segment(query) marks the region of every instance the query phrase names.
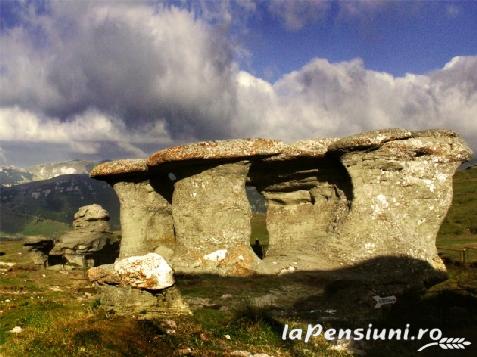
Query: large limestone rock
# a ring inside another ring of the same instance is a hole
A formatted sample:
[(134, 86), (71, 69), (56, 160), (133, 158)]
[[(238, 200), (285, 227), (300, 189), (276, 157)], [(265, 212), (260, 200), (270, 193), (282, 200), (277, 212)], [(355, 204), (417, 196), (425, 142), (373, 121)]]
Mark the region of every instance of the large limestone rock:
[(337, 234), (325, 242), (323, 248), (339, 262), (347, 265), (383, 256), (403, 256), (426, 262), (435, 269), (445, 269), (437, 254), (435, 239), (440, 226), (452, 201), (452, 177), (459, 164), (470, 157), (471, 151), (463, 141), (452, 132), (440, 130), (416, 132), (410, 132), (402, 130), (390, 130), (367, 133), (343, 139), (334, 143), (331, 148), (341, 153), (340, 159), (350, 174), (353, 186), (353, 197), (351, 209), (346, 221), (338, 227)]
[(153, 251), (159, 247), (163, 246), (168, 247), (174, 244), (175, 240), (171, 205), (159, 192), (154, 189), (149, 181), (144, 181), (140, 182), (117, 182), (113, 186), (119, 198), (120, 204), (120, 218), (122, 230), (122, 243), (119, 256), (124, 257), (143, 254)]
[[(250, 270), (258, 261), (250, 246), (250, 229), (251, 209), (245, 191), (245, 183), (250, 163), (243, 161), (220, 165), (207, 167), (202, 170), (193, 172), (178, 179), (175, 184), (172, 202), (172, 208), (177, 244), (173, 261), (180, 271), (204, 271), (214, 272), (221, 270), (224, 274), (230, 270), (230, 274), (242, 274), (243, 261), (247, 261)], [(226, 251), (222, 259), (207, 259), (208, 254), (220, 250)]]
[(150, 253), (143, 256), (135, 256), (126, 258), (115, 262), (114, 269), (118, 274), (123, 285), (127, 285), (140, 288), (152, 290), (160, 290), (173, 285), (174, 283), (173, 270), (164, 258), (158, 254), (154, 253)]
[[(403, 129), (388, 129), (364, 133), (344, 138), (312, 139), (289, 144), (267, 139), (251, 139), (204, 142), (163, 149), (143, 160), (124, 160), (98, 165), (90, 175), (113, 185), (120, 198), (123, 239), (120, 253), (123, 257), (155, 251), (165, 256), (176, 271), (230, 275), (289, 272), (298, 270), (337, 271), (368, 262), (403, 261), (403, 267), (412, 261), (428, 264), (431, 270), (444, 269), (436, 253), (435, 238), (452, 199), (452, 176), (460, 163), (470, 157), (471, 151), (455, 133), (445, 130), (431, 130), (416, 132)], [(256, 186), (267, 201), (266, 223), (269, 235), (269, 248), (261, 262), (250, 248), (250, 208), (245, 192), (245, 185)], [(381, 276), (388, 276), (384, 269)]]
[(244, 158), (257, 157), (268, 157), (280, 154), (287, 145), (279, 141), (268, 139), (254, 138), (256, 139), (244, 139), (224, 140), (206, 141), (173, 147), (160, 150), (155, 153), (148, 158), (147, 163), (150, 166), (156, 166), (167, 163), (172, 163), (211, 160), (219, 161), (232, 160), (239, 160)]
[(114, 260), (117, 252), (119, 242), (117, 237), (110, 231), (108, 212), (99, 205), (95, 204), (81, 207), (75, 215), (73, 223), (73, 229), (61, 236), (49, 253), (52, 256), (63, 256), (69, 264), (85, 267), (92, 266), (106, 260)]
[(98, 232), (109, 231), (109, 214), (103, 207), (98, 204), (92, 204), (86, 206), (80, 207), (78, 211), (75, 213), (73, 223), (73, 228), (77, 230), (86, 230)]
[(167, 177), (161, 178), (157, 177), (149, 179), (146, 173), (148, 169), (145, 160), (118, 160), (118, 161), (102, 163), (94, 168), (91, 173), (92, 177), (104, 180), (111, 184), (119, 197), (120, 205), (120, 216), (122, 235), (122, 239), (120, 251), (120, 257), (125, 257), (145, 254), (159, 249), (164, 255), (171, 255), (175, 240), (171, 205), (167, 198), (172, 184)]
[(161, 290), (171, 286), (174, 284), (173, 270), (166, 260), (157, 253), (151, 253), (141, 256), (134, 256), (117, 260), (114, 264), (109, 264), (91, 268), (88, 271), (88, 276), (90, 280), (101, 284), (118, 285), (150, 290)]
[[(289, 156), (275, 157), (255, 170), (251, 178), (252, 182), (263, 194), (267, 203), (266, 222), (269, 238), (269, 246), (266, 252), (262, 272), (267, 271), (272, 268), (271, 272), (277, 272), (293, 263), (294, 268), (302, 270), (322, 269), (327, 267), (326, 259), (316, 259), (321, 256), (323, 241), (333, 234), (336, 228), (344, 219), (349, 211), (350, 199), (350, 181), (346, 171), (339, 161), (321, 157), (316, 153), (301, 153), (309, 156), (303, 157)], [(273, 265), (269, 266), (270, 261)]]

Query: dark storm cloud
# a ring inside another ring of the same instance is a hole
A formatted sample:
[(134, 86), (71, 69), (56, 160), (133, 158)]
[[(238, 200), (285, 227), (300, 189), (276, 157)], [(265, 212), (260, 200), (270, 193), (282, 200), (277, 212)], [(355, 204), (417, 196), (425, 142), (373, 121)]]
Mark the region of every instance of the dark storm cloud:
[(408, 74), (402, 77), (366, 69), (360, 59), (335, 63), (319, 58), (271, 83), (240, 70), (233, 57), (237, 50), (222, 29), (210, 26), (206, 21), (185, 10), (172, 7), (152, 7), (143, 3), (73, 2), (53, 2), (47, 11), (40, 14), (25, 10), (21, 23), (2, 32), (0, 38), (0, 161), (21, 162), (25, 151), (11, 149), (23, 142), (44, 152), (44, 162), (58, 155), (47, 146), (62, 147), (63, 154), (69, 157), (94, 157), (142, 156), (156, 148), (180, 142), (212, 138), (260, 136), (292, 140), (310, 137), (338, 136), (366, 130), (387, 127), (404, 127), (412, 129), (447, 127), (462, 132), (475, 148), (477, 135), (477, 57), (455, 57), (442, 69), (423, 75)]

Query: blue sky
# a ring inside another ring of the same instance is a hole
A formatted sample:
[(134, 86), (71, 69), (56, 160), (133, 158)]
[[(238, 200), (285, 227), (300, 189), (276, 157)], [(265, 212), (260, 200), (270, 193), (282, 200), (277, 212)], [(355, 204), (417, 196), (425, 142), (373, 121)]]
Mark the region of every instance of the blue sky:
[(314, 57), (324, 57), (335, 63), (359, 57), (363, 60), (367, 68), (379, 71), (385, 71), (401, 77), (407, 72), (421, 74), (441, 68), (455, 55), (477, 55), (477, 2), (473, 1), (445, 2), (441, 1), (425, 2), (400, 1), (383, 3), (383, 8), (354, 15), (340, 15), (339, 3), (331, 3), (331, 8), (320, 19), (303, 25), (301, 29), (291, 30), (284, 25), (282, 20), (275, 15), (262, 9), (259, 16), (252, 17), (248, 23), (248, 34), (244, 41), (252, 54), (250, 70), (263, 78), (269, 72), (273, 73), (273, 78), (301, 67)]
[(198, 1), (45, 1), (0, 1), (0, 164), (27, 165), (45, 161), (79, 158), (97, 160), (108, 158), (143, 156), (161, 147), (198, 140), (257, 136), (278, 138), (287, 141), (313, 137), (339, 136), (386, 127), (403, 127), (411, 129), (446, 127), (461, 133), (473, 148), (477, 148), (477, 1), (291, 1), (274, 0)]

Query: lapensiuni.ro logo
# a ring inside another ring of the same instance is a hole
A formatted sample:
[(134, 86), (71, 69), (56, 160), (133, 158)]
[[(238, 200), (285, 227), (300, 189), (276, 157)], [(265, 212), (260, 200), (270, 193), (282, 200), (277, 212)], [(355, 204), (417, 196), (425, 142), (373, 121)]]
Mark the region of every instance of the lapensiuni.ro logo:
[(410, 324), (406, 324), (404, 328), (376, 328), (370, 323), (366, 328), (344, 329), (334, 329), (332, 328), (324, 329), (321, 324), (308, 324), (307, 329), (297, 328), (290, 328), (286, 323), (282, 333), (282, 340), (302, 340), (309, 343), (310, 338), (322, 335), (327, 340), (350, 340), (359, 341), (363, 340), (374, 341), (380, 340), (413, 341), (429, 340), (433, 341), (423, 345), (417, 350), (420, 352), (430, 347), (437, 346), (443, 349), (464, 349), (472, 343), (463, 337), (444, 337), (442, 332), (439, 328), (427, 329), (419, 328), (415, 333), (411, 333)]

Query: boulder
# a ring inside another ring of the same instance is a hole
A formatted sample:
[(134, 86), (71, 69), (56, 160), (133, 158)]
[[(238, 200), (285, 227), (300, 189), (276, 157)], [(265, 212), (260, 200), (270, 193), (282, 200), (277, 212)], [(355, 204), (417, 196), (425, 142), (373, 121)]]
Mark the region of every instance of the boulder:
[(101, 285), (114, 285), (129, 286), (136, 288), (151, 290), (161, 290), (171, 286), (174, 284), (173, 270), (166, 260), (157, 253), (150, 253), (142, 256), (134, 256), (118, 260), (113, 264), (102, 265), (98, 267), (94, 267), (88, 270), (88, 279)]
[(117, 236), (111, 232), (109, 224), (109, 215), (107, 211), (99, 205), (94, 204), (81, 207), (74, 216), (73, 229), (61, 236), (49, 253), (52, 256), (63, 256), (69, 264), (85, 267), (91, 266), (106, 261), (112, 261), (116, 258), (119, 247), (119, 240)]
[(172, 286), (174, 283), (173, 271), (171, 267), (163, 257), (155, 253), (150, 253), (143, 256), (134, 256), (119, 260), (114, 263), (114, 270), (118, 275), (122, 285), (126, 285), (139, 288), (151, 290), (160, 290)]

